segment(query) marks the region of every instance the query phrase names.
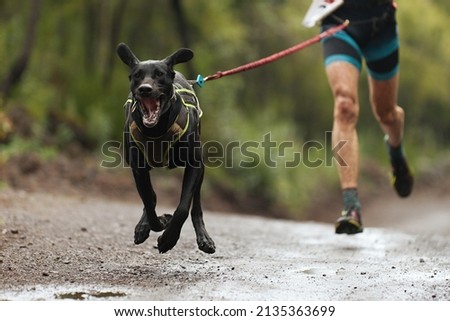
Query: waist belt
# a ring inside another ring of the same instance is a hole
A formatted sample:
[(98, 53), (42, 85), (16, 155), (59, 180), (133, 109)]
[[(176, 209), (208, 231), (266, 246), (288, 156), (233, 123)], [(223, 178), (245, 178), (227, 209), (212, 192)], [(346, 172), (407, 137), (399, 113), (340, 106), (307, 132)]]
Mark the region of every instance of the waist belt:
[[(182, 106), (179, 113), (174, 122), (164, 134), (158, 137), (150, 137), (143, 134), (135, 121), (132, 121), (129, 127), (129, 131), (132, 139), (144, 155), (148, 165), (152, 167), (167, 167), (169, 163), (169, 152), (171, 147), (183, 137), (189, 127), (190, 119), (189, 108), (195, 108), (200, 118), (202, 116), (202, 112), (200, 108), (199, 103), (194, 91), (174, 85), (175, 89), (175, 95), (180, 99)], [(133, 104), (137, 104), (136, 100)]]
[(393, 0), (344, 0), (344, 6), (351, 7), (365, 8), (392, 3), (393, 3)]

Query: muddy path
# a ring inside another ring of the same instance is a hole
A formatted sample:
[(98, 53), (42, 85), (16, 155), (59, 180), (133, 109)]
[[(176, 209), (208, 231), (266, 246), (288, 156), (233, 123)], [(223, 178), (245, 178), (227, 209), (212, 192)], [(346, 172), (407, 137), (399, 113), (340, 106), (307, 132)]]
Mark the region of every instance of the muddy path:
[[(260, 217), (209, 212), (205, 213), (205, 222), (217, 246), (217, 252), (211, 256), (197, 250), (191, 221), (187, 221), (177, 246), (166, 254), (159, 254), (155, 246), (158, 233), (153, 233), (143, 245), (133, 245), (133, 228), (141, 213), (141, 204), (79, 195), (68, 196), (7, 190), (0, 193), (0, 300), (46, 300), (65, 299), (88, 300), (412, 300), (450, 300), (450, 231), (449, 220), (442, 220), (442, 215), (450, 215), (448, 199), (435, 204), (434, 214), (430, 212), (426, 220), (421, 213), (423, 200), (419, 197), (405, 209), (395, 199), (382, 201), (386, 208), (395, 208), (396, 218), (386, 210), (382, 213), (391, 219), (389, 228), (377, 226), (380, 221), (372, 222), (368, 219), (364, 233), (351, 237), (334, 234), (332, 224), (267, 219)], [(406, 214), (419, 220), (408, 225), (401, 221)], [(367, 212), (378, 210), (375, 204)], [(431, 231), (425, 222), (433, 222)], [(435, 219), (442, 223), (436, 225)]]

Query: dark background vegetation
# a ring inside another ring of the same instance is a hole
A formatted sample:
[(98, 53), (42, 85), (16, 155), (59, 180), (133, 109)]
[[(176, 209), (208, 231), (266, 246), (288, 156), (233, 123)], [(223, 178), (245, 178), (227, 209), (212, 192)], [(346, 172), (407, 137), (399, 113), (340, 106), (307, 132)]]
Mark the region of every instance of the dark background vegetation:
[[(116, 56), (115, 49), (119, 42), (126, 42), (141, 59), (161, 59), (181, 47), (190, 47), (195, 53), (194, 60), (178, 69), (193, 80), (199, 72), (205, 76), (220, 70), (225, 70), (269, 55), (312, 37), (319, 32), (318, 28), (306, 29), (300, 23), (311, 1), (285, 0), (132, 0), (32, 0), (28, 1), (0, 0), (0, 168), (0, 188), (14, 187), (14, 181), (10, 176), (14, 166), (21, 165), (20, 175), (34, 171), (34, 164), (57, 162), (61, 157), (72, 160), (88, 154), (98, 168), (102, 158), (101, 147), (106, 141), (121, 140), (123, 117), (123, 104), (128, 93), (128, 70)], [(268, 132), (277, 144), (288, 141), (295, 145), (282, 156), (273, 149), (273, 155), (267, 155), (262, 148), (253, 149), (262, 159), (269, 156), (280, 165), (273, 168), (261, 163), (250, 169), (238, 165), (246, 156), (235, 153), (228, 163), (233, 165), (207, 169), (204, 197), (214, 194), (217, 201), (264, 208), (269, 212), (298, 219), (307, 217), (306, 211), (316, 202), (326, 202), (328, 193), (339, 194), (337, 171), (330, 166), (284, 168), (284, 164), (310, 140), (327, 145), (326, 132), (332, 128), (332, 99), (324, 73), (320, 44), (314, 46), (258, 69), (207, 83), (205, 87), (197, 90), (204, 113), (202, 128), (203, 141), (219, 141), (224, 147), (231, 142), (261, 141)], [(407, 110), (405, 144), (413, 166), (419, 177), (440, 176), (431, 170), (448, 166), (450, 129), (450, 38), (448, 34), (450, 10), (447, 0), (399, 0), (398, 16), (401, 47), (401, 80), (398, 103)], [(373, 118), (367, 98), (366, 71), (362, 71), (360, 91), (361, 105), (359, 128), (362, 153), (362, 177), (368, 194), (376, 190), (379, 183), (387, 184), (387, 158), (381, 130)], [(309, 155), (313, 159), (326, 159), (330, 146)], [(81, 172), (84, 164), (79, 162), (76, 166), (67, 165), (66, 171)], [(59, 167), (53, 174), (62, 175)], [(110, 172), (116, 169), (102, 169)]]

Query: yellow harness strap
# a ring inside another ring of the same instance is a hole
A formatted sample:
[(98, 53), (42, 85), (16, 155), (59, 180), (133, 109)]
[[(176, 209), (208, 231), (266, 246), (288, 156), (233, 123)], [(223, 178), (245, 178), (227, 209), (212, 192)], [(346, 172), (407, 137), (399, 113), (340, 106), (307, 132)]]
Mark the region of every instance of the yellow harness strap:
[(182, 87), (178, 85), (174, 85), (175, 91), (175, 93), (179, 96), (181, 100), (183, 105), (189, 108), (195, 108), (199, 114), (199, 118), (201, 118), (203, 114), (203, 112), (200, 107), (198, 97), (197, 99), (196, 93), (192, 90)]

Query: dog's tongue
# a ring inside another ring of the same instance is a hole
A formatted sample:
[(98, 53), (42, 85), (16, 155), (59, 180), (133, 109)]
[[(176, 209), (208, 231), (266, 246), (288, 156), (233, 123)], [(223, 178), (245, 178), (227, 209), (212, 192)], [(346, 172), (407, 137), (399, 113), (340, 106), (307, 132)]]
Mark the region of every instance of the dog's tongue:
[(144, 124), (150, 126), (156, 124), (157, 121), (160, 108), (160, 103), (158, 99), (148, 98), (144, 98), (141, 100), (142, 110), (144, 115), (143, 118)]
[(155, 99), (151, 98), (143, 98), (141, 102), (142, 102), (144, 108), (145, 108), (144, 112), (146, 112), (146, 114), (150, 115), (154, 113), (155, 113), (159, 106), (159, 101)]

